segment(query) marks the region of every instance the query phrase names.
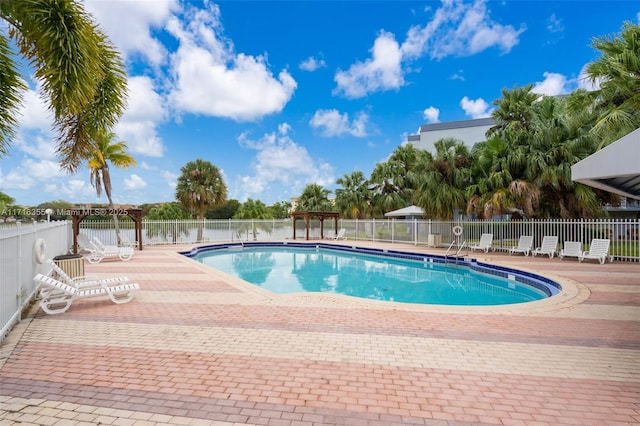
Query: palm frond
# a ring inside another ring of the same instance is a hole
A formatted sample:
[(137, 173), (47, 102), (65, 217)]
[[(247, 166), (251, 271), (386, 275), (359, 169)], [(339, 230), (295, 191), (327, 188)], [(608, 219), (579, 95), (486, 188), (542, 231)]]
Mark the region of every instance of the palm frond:
[(15, 136), (15, 129), (17, 125), (17, 112), (22, 102), (22, 96), (27, 87), (17, 70), (15, 62), (12, 58), (12, 53), (8, 41), (5, 37), (0, 36), (0, 157), (7, 153), (7, 149), (10, 145), (12, 140)]

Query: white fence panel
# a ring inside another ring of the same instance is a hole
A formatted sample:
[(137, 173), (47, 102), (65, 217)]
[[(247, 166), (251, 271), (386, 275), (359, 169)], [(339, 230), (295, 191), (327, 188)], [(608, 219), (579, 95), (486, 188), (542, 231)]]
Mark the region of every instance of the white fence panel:
[[(202, 221), (194, 220), (143, 220), (142, 227), (143, 245), (187, 244), (236, 241), (262, 241), (279, 240), (290, 238), (292, 234), (292, 222), (288, 220), (206, 220)], [(97, 237), (105, 244), (116, 244), (117, 240), (112, 221), (82, 221), (79, 230), (90, 238)], [(121, 234), (132, 242), (135, 240), (135, 232), (133, 221), (119, 221)], [(325, 236), (329, 230), (325, 228)], [(200, 230), (202, 237), (198, 238)], [(318, 232), (319, 236), (319, 225), (317, 225)], [(313, 222), (311, 226), (317, 226)]]
[[(493, 249), (505, 251), (516, 245), (521, 235), (533, 235), (534, 246), (538, 246), (545, 235), (558, 235), (560, 248), (565, 241), (580, 241), (586, 251), (593, 238), (607, 238), (611, 240), (611, 254), (618, 260), (640, 262), (640, 220), (636, 219), (496, 221), (451, 221), (387, 219), (355, 220), (340, 219), (338, 228), (345, 228), (347, 239), (446, 247), (454, 241), (453, 228), (458, 225), (464, 230), (457, 243), (476, 244), (483, 233), (493, 234)], [(267, 241), (291, 239), (293, 234), (292, 220), (189, 220), (155, 221), (143, 220), (143, 245), (172, 244), (200, 244), (235, 241)], [(116, 237), (112, 221), (86, 221), (81, 223), (81, 231), (90, 237), (97, 236), (106, 244), (116, 244)], [(121, 221), (120, 226), (123, 235), (133, 242), (135, 237), (133, 221)], [(311, 219), (309, 235), (314, 239), (320, 238), (321, 222)], [(296, 221), (296, 236), (300, 239), (306, 238), (304, 221)], [(325, 238), (334, 235), (333, 221), (325, 221), (323, 231)]]
[[(459, 246), (463, 241), (467, 245), (477, 243), (483, 233), (493, 234), (493, 249), (500, 251), (505, 251), (517, 245), (519, 237), (523, 235), (533, 235), (535, 247), (539, 246), (545, 235), (556, 235), (559, 240), (559, 248), (567, 241), (580, 241), (584, 251), (588, 250), (591, 242), (594, 238), (606, 238), (611, 240), (610, 254), (617, 260), (640, 262), (640, 219), (559, 220), (505, 221), (446, 221), (389, 219), (379, 220), (350, 220), (340, 219), (340, 227), (345, 229), (347, 238), (354, 240), (375, 241), (445, 247), (454, 242)], [(452, 232), (455, 226), (459, 226), (464, 230), (458, 241)]]
[(59, 222), (38, 222), (3, 224), (0, 230), (0, 342), (6, 336), (15, 323), (19, 322), (22, 310), (27, 306), (34, 294), (35, 286), (33, 280), (34, 274), (47, 272), (47, 267), (37, 262), (34, 253), (36, 240), (44, 239), (46, 247), (45, 256), (51, 258), (67, 252), (71, 244), (71, 237), (72, 229), (71, 222), (61, 221)]

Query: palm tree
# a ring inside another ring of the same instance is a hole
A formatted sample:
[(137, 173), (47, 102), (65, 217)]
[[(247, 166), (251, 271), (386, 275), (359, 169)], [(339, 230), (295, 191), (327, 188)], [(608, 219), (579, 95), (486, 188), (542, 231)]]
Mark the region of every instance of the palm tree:
[(368, 188), (368, 183), (364, 175), (361, 171), (353, 171), (350, 175), (346, 174), (335, 182), (343, 187), (335, 190), (336, 198), (336, 205), (341, 215), (351, 219), (361, 219), (365, 218), (370, 207), (370, 192)]
[(493, 102), (497, 107), (491, 115), (497, 124), (488, 130), (487, 136), (492, 136), (493, 134), (508, 131), (513, 135), (521, 135), (529, 129), (532, 120), (531, 109), (532, 104), (540, 97), (531, 91), (534, 85), (530, 84), (521, 88), (515, 87), (511, 90), (504, 88), (502, 91), (502, 97)]
[(539, 189), (532, 181), (529, 166), (531, 150), (531, 139), (534, 132), (535, 112), (534, 105), (539, 98), (537, 94), (531, 92), (532, 84), (521, 88), (515, 87), (511, 90), (503, 89), (502, 93), (503, 97), (493, 102), (498, 107), (492, 115), (497, 124), (487, 132), (488, 141), (474, 148), (475, 163), (473, 167), (475, 182), (468, 187), (467, 213), (476, 213), (487, 220), (494, 215), (517, 212), (535, 218), (538, 214)]
[[(579, 184), (575, 184), (571, 179), (571, 166), (595, 151), (595, 139), (589, 131), (593, 123), (592, 115), (584, 110), (573, 110), (568, 106), (585, 105), (585, 92), (576, 92), (566, 98), (546, 97), (539, 98), (525, 109), (523, 103), (521, 115), (527, 117), (526, 128), (519, 124), (500, 126), (502, 118), (507, 115), (499, 111), (497, 122), (499, 126), (488, 141), (474, 147), (474, 175), (476, 182), (469, 187), (468, 212), (476, 212), (487, 218), (499, 214), (519, 212), (529, 217), (560, 217), (564, 218), (595, 217), (601, 212), (600, 204), (602, 200), (598, 192)], [(507, 102), (496, 102), (503, 105)]]
[[(126, 102), (126, 71), (120, 55), (84, 8), (81, 2), (69, 0), (1, 0), (0, 5), (0, 17), (8, 25), (9, 31), (0, 35), (0, 155), (5, 154), (14, 135), (23, 94), (27, 88), (18, 72), (18, 55), (35, 67), (35, 78), (42, 82), (42, 89), (49, 109), (53, 114), (54, 126), (57, 131), (57, 153), (60, 157), (62, 167), (71, 172), (76, 171), (84, 159), (91, 155), (94, 140), (99, 134), (114, 126), (124, 110)], [(19, 51), (19, 55), (11, 49), (15, 45)]]
[(97, 136), (93, 143), (88, 162), (88, 166), (90, 171), (90, 180), (92, 185), (96, 190), (97, 196), (100, 197), (103, 189), (108, 199), (110, 208), (113, 213), (114, 222), (118, 244), (121, 244), (121, 239), (119, 225), (112, 198), (112, 186), (109, 168), (109, 161), (116, 167), (125, 169), (132, 165), (136, 165), (136, 161), (130, 154), (126, 152), (127, 145), (124, 141), (116, 142), (112, 142), (115, 137), (114, 132), (100, 132)]
[(186, 210), (196, 214), (196, 218), (199, 220), (198, 226), (197, 241), (202, 241), (203, 231), (202, 223), (206, 210), (223, 204), (226, 200), (227, 192), (227, 188), (220, 171), (217, 167), (208, 161), (200, 159), (189, 162), (181, 168), (181, 174), (177, 180), (176, 191), (176, 198)]
[(600, 58), (587, 66), (586, 71), (589, 80), (600, 88), (589, 94), (593, 104), (597, 119), (592, 132), (601, 139), (603, 146), (616, 140), (640, 126), (640, 26), (626, 21), (618, 38), (602, 37), (593, 39), (592, 46), (602, 54)]
[(262, 222), (255, 223), (254, 219), (262, 220), (273, 219), (271, 211), (262, 201), (249, 198), (249, 199), (242, 204), (234, 216), (235, 219), (251, 220), (251, 223), (242, 224), (237, 230), (238, 234), (251, 231), (253, 236), (253, 241), (257, 240), (257, 230), (260, 229), (268, 233), (272, 233), (272, 227), (270, 223)]
[(405, 207), (410, 204), (410, 199), (406, 196), (407, 192), (400, 185), (398, 174), (398, 170), (394, 168), (394, 165), (388, 162), (382, 162), (377, 164), (372, 172), (369, 180), (370, 184), (369, 188), (372, 193), (372, 216), (381, 216), (386, 212), (400, 208)]
[(318, 184), (312, 183), (314, 184), (308, 184), (304, 189), (298, 200), (297, 206), (297, 210), (302, 211), (333, 211), (333, 204), (328, 198), (330, 191)]
[(471, 157), (468, 149), (462, 141), (450, 138), (438, 140), (434, 145), (436, 152), (435, 158), (430, 162), (415, 196), (416, 205), (422, 207), (426, 215), (440, 219), (452, 219), (455, 210), (462, 208), (466, 205), (466, 188), (471, 182)]
[(540, 207), (542, 215), (566, 218), (597, 217), (602, 211), (598, 193), (590, 187), (574, 183), (571, 178), (571, 166), (594, 152), (596, 148), (596, 140), (590, 132), (591, 120), (581, 113), (570, 113), (569, 107), (573, 94), (566, 98), (545, 97), (535, 105), (535, 121), (531, 152), (528, 159), (529, 174), (540, 189)]
[(421, 175), (428, 161), (428, 152), (415, 148), (411, 143), (399, 147), (395, 150), (386, 162), (378, 163), (374, 169), (369, 180), (370, 184), (369, 189), (373, 192), (372, 199), (374, 215), (381, 215), (389, 211), (408, 206), (413, 203), (414, 192), (419, 185)]

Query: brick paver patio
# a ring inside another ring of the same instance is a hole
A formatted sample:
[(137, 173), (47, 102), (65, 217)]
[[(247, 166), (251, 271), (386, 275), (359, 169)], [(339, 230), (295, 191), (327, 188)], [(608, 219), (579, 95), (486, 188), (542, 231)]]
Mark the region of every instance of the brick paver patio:
[[(77, 300), (65, 314), (50, 316), (34, 308), (0, 346), (0, 425), (18, 424), (57, 425), (203, 425), (256, 424), (281, 425), (386, 425), (405, 424), (428, 425), (634, 425), (640, 424), (640, 265), (620, 262), (602, 264), (481, 252), (474, 257), (551, 276), (564, 284), (565, 292), (548, 300), (524, 304), (498, 307), (451, 307), (387, 303), (323, 294), (277, 295), (237, 280), (177, 254), (178, 247), (147, 247), (128, 262), (110, 261), (86, 266), (87, 272), (106, 276), (125, 275), (142, 286), (132, 303), (115, 305), (106, 298)], [(424, 248), (394, 245), (394, 249), (438, 252)]]

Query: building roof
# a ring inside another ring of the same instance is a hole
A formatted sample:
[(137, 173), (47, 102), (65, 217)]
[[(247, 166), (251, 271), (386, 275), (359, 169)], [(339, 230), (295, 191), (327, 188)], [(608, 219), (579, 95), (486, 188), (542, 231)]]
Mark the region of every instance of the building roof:
[(420, 128), (420, 132), (424, 132), (442, 130), (448, 130), (464, 128), (470, 127), (491, 126), (495, 125), (495, 121), (491, 118), (482, 118), (480, 119), (464, 120), (436, 123), (421, 125)]
[(640, 200), (640, 128), (639, 128), (577, 163), (571, 167), (572, 175), (572, 180), (597, 188), (623, 196)]

